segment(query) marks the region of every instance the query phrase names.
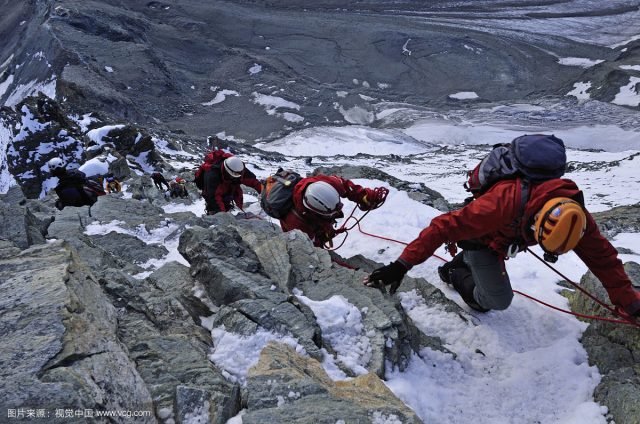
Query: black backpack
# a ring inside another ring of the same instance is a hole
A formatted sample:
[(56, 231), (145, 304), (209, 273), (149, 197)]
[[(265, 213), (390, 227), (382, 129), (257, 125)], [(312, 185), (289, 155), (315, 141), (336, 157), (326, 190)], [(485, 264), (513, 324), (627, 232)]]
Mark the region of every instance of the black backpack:
[(468, 178), (464, 186), (467, 191), (471, 192), (474, 198), (478, 197), (500, 180), (521, 178), (531, 183), (537, 183), (552, 179), (559, 178), (564, 174), (566, 166), (566, 153), (563, 141), (553, 135), (536, 134), (520, 136), (508, 144), (496, 144), (490, 153), (485, 156), (475, 168), (467, 173)]
[(290, 170), (280, 170), (275, 174), (268, 177), (265, 182), (260, 198), (260, 203), (263, 210), (270, 216), (277, 219), (283, 218), (293, 207), (293, 192), (296, 185), (302, 178), (300, 174)]

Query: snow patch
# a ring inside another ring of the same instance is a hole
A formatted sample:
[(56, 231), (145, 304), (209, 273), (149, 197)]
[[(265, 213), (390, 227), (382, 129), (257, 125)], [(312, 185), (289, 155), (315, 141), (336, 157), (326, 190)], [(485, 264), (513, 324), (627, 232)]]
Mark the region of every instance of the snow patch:
[(0, 194), (7, 193), (11, 186), (18, 185), (8, 168), (7, 151), (8, 146), (13, 142), (13, 135), (8, 125), (4, 120), (0, 118)]
[(4, 103), (5, 106), (12, 107), (16, 105), (29, 96), (34, 96), (40, 93), (54, 100), (56, 96), (56, 79), (54, 75), (49, 81), (39, 82), (34, 80), (26, 84), (22, 84), (16, 87)]
[(222, 90), (218, 92), (217, 92), (215, 97), (211, 101), (204, 103), (201, 104), (204, 106), (209, 106), (220, 103), (224, 101), (225, 101), (227, 96), (235, 96), (237, 97), (241, 95), (236, 91), (234, 90)]
[(117, 159), (115, 156), (109, 154), (108, 156), (99, 156), (94, 158), (87, 161), (79, 167), (79, 170), (85, 173), (88, 177), (92, 176), (101, 175), (106, 175), (109, 171), (109, 164)]
[(360, 310), (349, 302), (342, 295), (335, 295), (328, 299), (321, 301), (315, 301), (303, 295), (297, 295), (298, 299), (312, 310), (321, 329), (323, 339), (329, 343), (337, 354), (337, 360), (358, 375), (369, 373), (365, 366), (370, 362), (372, 355), (372, 350), (362, 322), (362, 315)]
[(475, 92), (469, 91), (462, 91), (464, 92), (459, 92), (452, 94), (451, 93), (448, 97), (452, 99), (463, 100), (465, 100), (476, 99), (480, 97)]
[(2, 97), (6, 92), (9, 87), (10, 87), (14, 80), (14, 76), (13, 75), (9, 75), (1, 84), (0, 82), (0, 97)]
[(367, 125), (373, 123), (375, 119), (375, 114), (359, 106), (354, 106), (346, 110), (341, 106), (339, 106), (338, 109), (343, 116), (346, 121), (352, 124)]
[(0, 63), (0, 69), (4, 68), (10, 64), (14, 57), (14, 56), (13, 52), (1, 65)]
[(574, 85), (574, 89), (566, 94), (566, 96), (573, 96), (580, 100), (585, 100), (590, 98), (590, 96), (587, 92), (592, 86), (592, 82), (575, 82)]
[(229, 332), (222, 326), (213, 329), (211, 332), (214, 346), (209, 357), (211, 361), (222, 370), (222, 374), (229, 380), (233, 382), (238, 382), (245, 387), (248, 370), (258, 362), (261, 351), (270, 341), (275, 341), (286, 344), (294, 348), (300, 354), (306, 356), (306, 352), (302, 346), (294, 338), (289, 335), (278, 334), (259, 328), (253, 335), (245, 336)]
[(279, 152), (286, 155), (301, 156), (332, 156), (338, 152), (342, 155), (354, 156), (360, 153), (375, 155), (386, 155), (390, 154), (403, 155), (413, 154), (429, 150), (431, 146), (416, 141), (397, 130), (385, 129), (373, 129), (368, 127), (355, 126), (351, 127), (318, 127), (311, 129), (305, 129), (291, 134), (281, 139), (268, 143), (260, 143), (255, 146), (263, 150)]
[(620, 105), (632, 106), (636, 107), (640, 105), (640, 92), (638, 89), (638, 84), (640, 84), (640, 77), (630, 77), (630, 81), (628, 85), (621, 87), (619, 93), (615, 97), (612, 103)]
[(621, 64), (620, 69), (627, 70), (640, 71), (640, 65), (622, 65)]
[(630, 38), (623, 41), (609, 46), (611, 48), (615, 48), (623, 46), (628, 44), (632, 42), (640, 39), (640, 33), (639, 35), (635, 35)]
[(253, 66), (248, 69), (249, 74), (254, 75), (261, 72), (262, 70), (262, 66), (258, 64), (254, 64)]
[[(512, 129), (494, 126), (489, 124), (457, 123), (445, 120), (422, 120), (401, 131), (415, 139), (435, 144), (456, 145), (491, 145), (508, 142), (526, 133), (548, 133), (548, 127), (530, 127), (519, 129)], [(603, 149), (614, 152), (637, 149), (640, 144), (640, 132), (636, 131), (623, 129), (616, 125), (600, 125), (588, 126), (584, 125), (571, 128), (553, 130), (553, 134), (563, 139), (567, 147), (579, 149)]]
[(253, 102), (259, 105), (264, 106), (268, 114), (271, 115), (275, 114), (276, 110), (282, 108), (287, 108), (296, 110), (300, 110), (300, 105), (295, 103), (276, 96), (262, 94), (255, 92), (252, 93)]
[(600, 63), (604, 62), (604, 60), (596, 59), (583, 58), (573, 57), (567, 57), (565, 58), (559, 58), (558, 61), (559, 64), (567, 66), (575, 66), (584, 68), (588, 68), (596, 65)]
[(108, 125), (91, 130), (86, 134), (89, 139), (93, 141), (99, 145), (103, 145), (104, 143), (103, 138), (108, 135), (110, 131), (123, 128), (126, 126), (124, 125)]
[(106, 72), (111, 73), (115, 72), (114, 71), (114, 69), (113, 68), (109, 66), (105, 66), (104, 68)]
[(410, 38), (406, 40), (402, 47), (402, 54), (406, 55), (411, 56), (412, 52), (412, 51), (408, 49), (408, 45), (411, 40), (411, 38)]

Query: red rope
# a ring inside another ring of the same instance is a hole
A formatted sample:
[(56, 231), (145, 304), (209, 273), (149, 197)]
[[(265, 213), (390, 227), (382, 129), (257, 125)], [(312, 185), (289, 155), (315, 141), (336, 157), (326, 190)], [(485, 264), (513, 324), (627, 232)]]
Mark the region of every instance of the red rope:
[(588, 315), (577, 313), (572, 311), (568, 311), (545, 302), (527, 294), (516, 290), (512, 290), (513, 292), (523, 296), (543, 305), (560, 312), (586, 319), (596, 320), (628, 325), (631, 325), (640, 327), (638, 323), (627, 320), (620, 320), (604, 317)]
[[(372, 237), (376, 238), (393, 242), (407, 246), (409, 243), (404, 242), (402, 241), (391, 238), (381, 236), (366, 232), (362, 229), (360, 225), (360, 221), (358, 221), (357, 225), (358, 229), (361, 233), (366, 235)], [(435, 254), (431, 256), (433, 256), (445, 262), (449, 262), (445, 259)]]
[[(552, 305), (517, 290), (512, 290), (513, 292), (535, 301), (552, 309), (581, 318), (608, 322), (635, 326), (640, 328), (640, 323), (634, 321), (626, 317), (616, 310), (609, 306), (575, 283), (563, 274), (550, 265), (545, 262), (537, 255), (528, 248), (526, 249), (551, 269), (579, 290), (597, 303), (613, 313), (613, 314), (622, 318), (621, 320), (598, 316), (586, 315), (563, 309)], [(368, 236), (404, 245), (408, 245), (408, 243), (391, 238), (381, 236), (366, 232), (360, 227), (360, 220), (357, 220), (357, 227), (360, 232)], [(445, 259), (435, 254), (433, 256), (445, 262), (449, 262)]]
[(525, 250), (530, 253), (545, 265), (557, 274), (568, 282), (577, 289), (593, 300), (597, 303), (611, 312), (616, 315), (618, 315), (617, 311), (606, 304), (575, 283), (562, 273), (550, 265), (531, 250), (528, 248)]

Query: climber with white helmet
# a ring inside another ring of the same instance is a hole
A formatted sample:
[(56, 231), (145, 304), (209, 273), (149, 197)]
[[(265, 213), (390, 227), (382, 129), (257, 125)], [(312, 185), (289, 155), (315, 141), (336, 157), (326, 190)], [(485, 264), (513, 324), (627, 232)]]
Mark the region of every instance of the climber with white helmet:
[[(317, 175), (312, 177), (302, 178), (295, 182), (291, 193), (291, 204), (288, 210), (281, 211), (279, 219), (283, 232), (298, 229), (307, 234), (317, 247), (330, 246), (332, 239), (337, 235), (334, 226), (336, 219), (343, 217), (341, 198), (346, 198), (357, 203), (361, 210), (372, 210), (382, 205), (386, 197), (387, 190), (382, 188), (378, 189), (365, 188), (338, 176)], [(266, 185), (269, 190), (269, 178)]]
[(226, 212), (231, 210), (235, 207), (242, 209), (243, 205), (243, 193), (241, 184), (255, 189), (259, 194), (262, 190), (262, 185), (255, 176), (244, 164), (239, 158), (222, 150), (214, 150), (207, 155), (204, 162), (195, 173), (195, 184), (201, 191), (206, 203), (206, 212), (209, 216), (221, 212)]

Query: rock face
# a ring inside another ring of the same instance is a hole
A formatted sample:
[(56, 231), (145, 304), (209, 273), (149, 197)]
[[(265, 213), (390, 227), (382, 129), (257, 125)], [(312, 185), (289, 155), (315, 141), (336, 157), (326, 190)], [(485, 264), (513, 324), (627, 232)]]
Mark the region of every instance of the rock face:
[(593, 214), (594, 218), (598, 224), (600, 231), (610, 238), (615, 237), (618, 233), (625, 232), (640, 232), (640, 204), (617, 207), (608, 211), (595, 213)]
[[(636, 327), (596, 321), (592, 321), (582, 337), (582, 343), (587, 351), (590, 363), (598, 366), (603, 379), (595, 390), (595, 400), (608, 406), (610, 415), (617, 424), (640, 424), (640, 370), (637, 365), (640, 358), (640, 330)], [(607, 316), (607, 311), (583, 295), (576, 293), (570, 297), (572, 310), (581, 313), (591, 315)], [(606, 292), (597, 278), (592, 273), (587, 273), (581, 280), (580, 285), (600, 299), (608, 299)], [(640, 288), (640, 265), (633, 262), (625, 263), (625, 269), (633, 281), (636, 288)]]
[[(0, 227), (0, 289), (3, 293), (0, 332), (5, 347), (0, 354), (0, 403), (11, 408), (49, 408), (51, 422), (64, 422), (65, 418), (52, 416), (57, 408), (146, 411), (139, 422), (202, 422), (224, 423), (244, 408), (247, 422), (263, 422), (296, 415), (301, 421), (322, 416), (350, 421), (373, 422), (394, 417), (408, 423), (421, 421), (380, 382), (388, 366), (404, 368), (410, 356), (426, 347), (447, 352), (439, 339), (419, 331), (394, 298), (362, 286), (363, 271), (337, 266), (326, 251), (314, 248), (306, 236), (298, 232), (284, 234), (266, 221), (238, 219), (228, 213), (201, 219), (188, 212), (168, 214), (154, 204), (163, 204), (151, 190), (141, 192), (141, 201), (111, 194), (100, 198), (89, 217), (87, 208), (66, 208), (60, 212), (50, 207), (53, 200), (26, 200), (16, 187), (0, 198), (0, 210), (7, 211), (5, 224)], [(321, 302), (338, 296), (353, 306), (361, 317), (360, 339), (367, 349), (361, 356), (361, 368), (336, 360), (336, 369), (355, 380), (334, 383), (325, 373), (322, 363), (340, 353), (304, 299)], [(269, 345), (255, 369), (243, 379), (232, 379), (224, 367), (209, 358), (215, 350), (211, 330), (249, 338), (261, 331), (293, 338), (299, 347), (295, 350), (278, 344)], [(408, 279), (401, 290), (417, 290), (429, 305), (441, 305), (463, 315), (462, 310), (426, 281)], [(299, 387), (285, 405), (278, 406), (279, 398), (288, 384)], [(350, 261), (365, 271), (377, 265), (361, 258)]]
[(248, 412), (241, 417), (244, 424), (254, 424), (272, 422), (320, 423), (353, 422), (384, 422), (421, 423), (413, 411), (396, 398), (390, 390), (373, 374), (363, 375), (349, 381), (332, 381), (317, 361), (299, 356), (290, 346), (272, 342), (262, 350), (259, 362), (250, 370), (247, 385), (248, 393)]

